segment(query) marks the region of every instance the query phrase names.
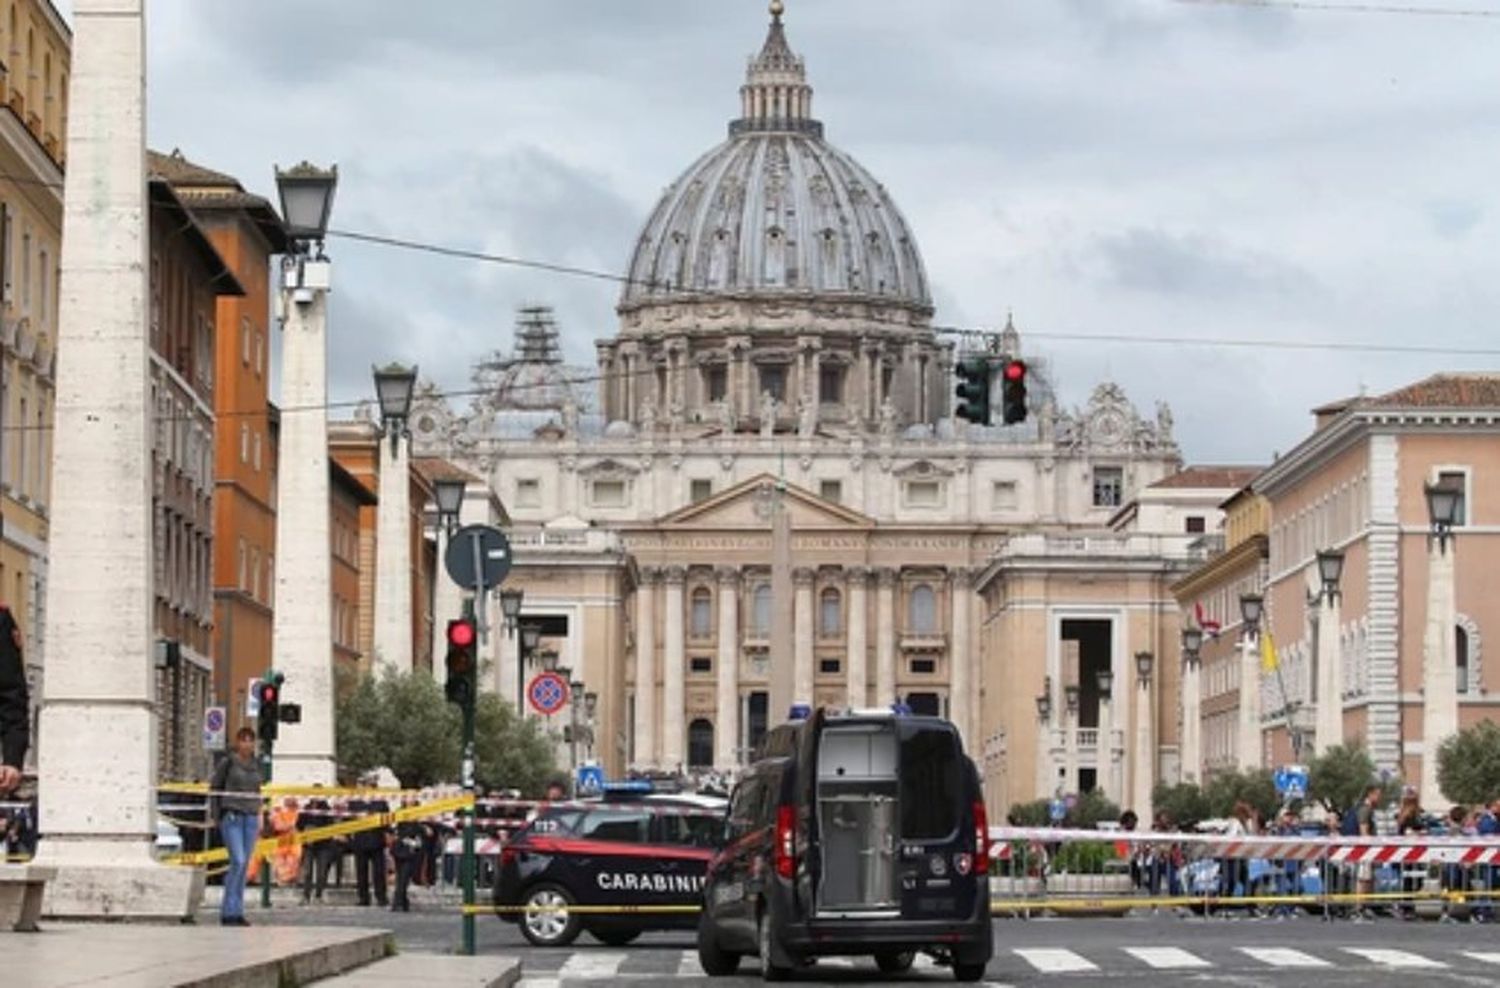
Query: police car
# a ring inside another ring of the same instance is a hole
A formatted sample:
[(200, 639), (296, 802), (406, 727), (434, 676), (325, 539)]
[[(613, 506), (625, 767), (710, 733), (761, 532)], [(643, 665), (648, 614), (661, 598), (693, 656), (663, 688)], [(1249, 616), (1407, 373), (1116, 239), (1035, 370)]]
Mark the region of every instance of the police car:
[(649, 784), (610, 786), (602, 798), (549, 804), (502, 849), (493, 898), (503, 920), (516, 923), (527, 940), (537, 946), (565, 946), (585, 930), (606, 945), (622, 946), (649, 929), (694, 929), (707, 865), (721, 842), (726, 801), (716, 797), (648, 792)]

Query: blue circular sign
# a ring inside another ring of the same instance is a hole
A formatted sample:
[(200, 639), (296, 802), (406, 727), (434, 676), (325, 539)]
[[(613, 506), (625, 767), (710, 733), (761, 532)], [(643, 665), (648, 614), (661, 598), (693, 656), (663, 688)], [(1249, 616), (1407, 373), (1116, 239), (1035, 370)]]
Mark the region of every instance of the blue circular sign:
[(568, 697), (569, 687), (566, 681), (555, 672), (544, 672), (533, 678), (527, 688), (528, 699), (533, 708), (545, 715), (555, 714), (565, 705)]

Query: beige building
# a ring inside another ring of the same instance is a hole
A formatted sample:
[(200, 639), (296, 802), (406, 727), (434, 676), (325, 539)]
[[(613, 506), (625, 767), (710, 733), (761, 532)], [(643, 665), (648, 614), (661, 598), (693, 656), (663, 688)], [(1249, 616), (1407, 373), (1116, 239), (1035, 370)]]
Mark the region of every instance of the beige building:
[[(20, 0), (7, 5), (0, 18), (0, 172), (12, 179), (0, 186), (0, 601), (10, 607), (24, 635), (24, 654), (33, 706), (33, 737), (37, 735), (45, 650), (44, 617), (49, 595), (47, 557), (51, 472), (51, 459), (64, 153), (71, 32), (48, 0)], [(27, 756), (34, 765), (36, 744)]]
[[(972, 427), (952, 415), (954, 339), (939, 332), (917, 241), (887, 189), (823, 136), (802, 59), (792, 52), (777, 14), (761, 52), (751, 60), (728, 136), (668, 187), (635, 242), (615, 336), (596, 342), (597, 369), (564, 366), (557, 328), (544, 308), (523, 311), (513, 352), (481, 363), (475, 380), (487, 391), (467, 409), (455, 408), (430, 386), (420, 387), (411, 413), (416, 454), (443, 457), (486, 480), (510, 513), (517, 565), (507, 584), (525, 590), (524, 617), (544, 622), (544, 646), (600, 697), (597, 753), (607, 768), (733, 768), (766, 725), (787, 715), (770, 707), (771, 655), (785, 653), (796, 699), (868, 706), (896, 702), (955, 718), (977, 758), (987, 731), (979, 719), (1004, 705), (1009, 673), (980, 667), (983, 639), (977, 582), (996, 549), (1015, 531), (1101, 531), (1136, 493), (1177, 471), (1181, 459), (1166, 406), (1144, 417), (1117, 387), (1101, 384), (1083, 409), (1060, 409), (1044, 361), (1031, 360), (1029, 421), (1013, 427)], [(782, 483), (791, 524), (791, 574), (784, 597), (772, 588), (768, 501)], [(518, 668), (513, 643), (496, 663), (501, 691), (514, 698)], [(1163, 547), (1152, 535), (1117, 535), (1144, 553)], [(1009, 325), (999, 341), (1007, 354), (1022, 354), (1021, 336)], [(1148, 641), (1146, 630), (1123, 633), (1125, 647)], [(598, 374), (598, 390), (572, 383)], [(1042, 676), (1041, 651), (1025, 659)]]

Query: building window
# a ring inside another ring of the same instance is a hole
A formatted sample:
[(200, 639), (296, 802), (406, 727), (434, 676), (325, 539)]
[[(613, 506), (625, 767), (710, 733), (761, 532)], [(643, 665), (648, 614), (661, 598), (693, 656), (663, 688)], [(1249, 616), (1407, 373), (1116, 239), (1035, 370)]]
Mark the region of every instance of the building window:
[(911, 713), (918, 716), (942, 716), (942, 705), (939, 695), (931, 692), (913, 692), (906, 695), (906, 704)]
[(690, 659), (690, 672), (696, 674), (710, 674), (713, 670), (713, 658), (704, 656), (695, 656)]
[(819, 399), (821, 404), (837, 405), (843, 402), (844, 369), (837, 365), (821, 365), (819, 371)]
[(39, 314), (40, 322), (45, 326), (48, 317), (49, 287), (49, 254), (44, 248), (40, 253), (39, 274), (40, 283), (39, 306)]
[(1121, 505), (1123, 494), (1123, 472), (1121, 467), (1096, 467), (1093, 472), (1093, 505), (1097, 507), (1117, 507)]
[(261, 470), (262, 462), (262, 436), (258, 431), (254, 434), (253, 441), (253, 467), (257, 472)]
[(708, 638), (712, 632), (712, 596), (709, 588), (701, 587), (694, 590), (691, 599), (691, 614), (690, 623), (691, 633), (694, 638)]
[(929, 675), (935, 673), (936, 669), (936, 660), (930, 659), (912, 659), (910, 662), (910, 673), (918, 675)]
[(768, 724), (769, 694), (764, 691), (752, 691), (747, 695), (746, 710), (746, 745), (752, 752), (758, 747), (764, 738)]
[(1201, 516), (1194, 515), (1185, 517), (1185, 532), (1189, 534), (1201, 534), (1206, 531), (1205, 518)]
[(251, 599), (260, 600), (261, 596), (260, 578), (261, 574), (260, 563), (260, 551), (258, 547), (251, 547), (250, 552), (249, 574), (250, 586)]
[(249, 425), (242, 423), (241, 430), (241, 445), (240, 454), (242, 463), (248, 462), (250, 457), (250, 430)]
[(30, 312), (32, 291), (32, 262), (31, 258), (32, 246), (32, 238), (30, 232), (25, 232), (22, 238), (21, 268), (22, 294), (22, 306), (25, 311)]
[(595, 507), (612, 508), (626, 507), (627, 499), (626, 481), (622, 480), (602, 480), (594, 480), (591, 486), (591, 502)]
[(841, 596), (838, 590), (830, 587), (823, 590), (820, 597), (820, 605), (819, 628), (821, 636), (827, 638), (838, 637), (842, 632)]
[(539, 480), (524, 478), (516, 480), (515, 497), (515, 505), (519, 508), (535, 508), (540, 506), (541, 501)]
[(932, 587), (926, 584), (919, 584), (911, 590), (908, 602), (908, 632), (919, 635), (935, 634), (937, 629), (936, 614), (936, 595)]
[[(28, 493), (28, 463), (27, 450), (28, 444), (23, 434), (20, 441), (15, 443), (17, 451), (16, 491), (19, 496), (25, 498)], [(29, 421), (27, 398), (23, 395), (19, 400), (19, 418), (22, 423)]]
[(1438, 474), (1437, 481), (1437, 486), (1457, 491), (1459, 495), (1455, 510), (1454, 521), (1455, 527), (1467, 525), (1467, 488), (1468, 474), (1463, 471), (1443, 471)]
[(714, 726), (708, 719), (698, 718), (690, 723), (688, 733), (688, 763), (690, 768), (710, 768), (713, 762)]
[(712, 480), (699, 478), (690, 480), (690, 503), (696, 503), (708, 499), (712, 494)]
[(824, 658), (819, 661), (819, 670), (820, 674), (829, 675), (838, 675), (841, 670), (841, 660), (836, 658)]
[(254, 358), (256, 371), (258, 376), (263, 376), (265, 369), (264, 337), (261, 332), (255, 331), (255, 349)]
[(842, 503), (842, 483), (838, 480), (824, 480), (820, 482), (819, 490), (819, 494), (822, 499), (834, 503)]
[(237, 553), (238, 570), (237, 589), (241, 591), (245, 591), (248, 585), (247, 560), (247, 547), (244, 539), (238, 539)]
[(706, 366), (704, 370), (704, 384), (707, 395), (707, 400), (711, 402), (724, 400), (727, 395), (727, 368), (724, 364)]
[(991, 511), (1005, 511), (1014, 510), (1018, 507), (1017, 486), (1015, 481), (993, 481), (991, 492)]
[(1456, 691), (1460, 694), (1468, 694), (1470, 684), (1469, 635), (1463, 626), (1455, 626), (1456, 682)]
[(243, 317), (240, 329), (240, 338), (241, 346), (242, 364), (248, 367), (251, 361), (251, 336), (252, 332), (249, 317)]
[(760, 392), (768, 393), (779, 402), (784, 401), (785, 395), (786, 367), (778, 365), (759, 365)]
[(752, 592), (752, 601), (750, 627), (751, 632), (755, 637), (763, 638), (768, 637), (771, 625), (772, 597), (772, 591), (769, 584), (761, 584), (756, 586)]
[(937, 507), (941, 505), (942, 490), (941, 483), (935, 480), (922, 480), (918, 481), (908, 481), (905, 485), (906, 502), (909, 507)]

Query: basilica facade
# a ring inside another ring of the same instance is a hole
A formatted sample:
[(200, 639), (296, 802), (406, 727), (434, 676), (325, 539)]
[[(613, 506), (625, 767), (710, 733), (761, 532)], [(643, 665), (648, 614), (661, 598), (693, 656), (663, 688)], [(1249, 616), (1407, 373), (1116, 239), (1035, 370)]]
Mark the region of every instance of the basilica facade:
[[(827, 141), (803, 61), (789, 46), (777, 3), (767, 37), (748, 69), (728, 135), (668, 186), (634, 244), (614, 335), (596, 343), (597, 368), (568, 367), (562, 360), (559, 329), (543, 307), (521, 312), (513, 350), (476, 368), (482, 396), (460, 408), (428, 384), (419, 387), (411, 418), (416, 454), (447, 459), (486, 481), (510, 515), (516, 555), (508, 585), (524, 589), (524, 618), (541, 624), (544, 650), (599, 696), (593, 755), (608, 768), (733, 768), (784, 710), (770, 709), (773, 656), (790, 656), (796, 700), (832, 705), (877, 706), (896, 701), (955, 720), (977, 760), (1012, 706), (998, 700), (1016, 663), (1043, 663), (1046, 655), (1007, 653), (988, 631), (993, 609), (1018, 606), (1003, 593), (1005, 548), (1016, 537), (1106, 530), (1137, 493), (1177, 473), (1182, 462), (1165, 405), (1144, 416), (1115, 385), (1101, 384), (1082, 408), (1061, 408), (1045, 361), (1029, 355), (1031, 415), (1019, 426), (978, 428), (953, 416), (953, 367), (961, 341), (935, 329), (929, 283), (915, 235), (887, 190), (853, 158)], [(790, 588), (773, 579), (772, 500), (789, 520)], [(518, 684), (516, 640), (497, 635), (493, 687), (513, 698)], [(1020, 333), (1008, 324), (998, 340), (1005, 356), (1026, 356)]]

